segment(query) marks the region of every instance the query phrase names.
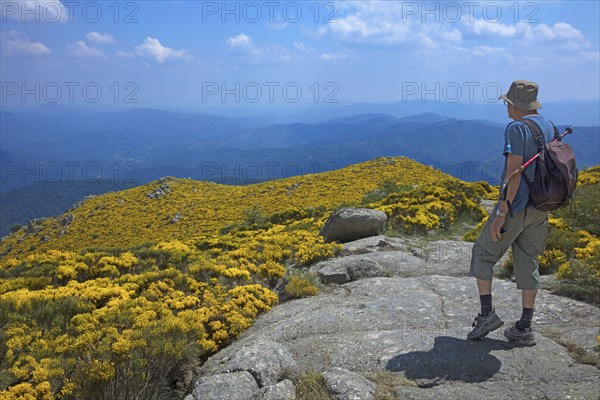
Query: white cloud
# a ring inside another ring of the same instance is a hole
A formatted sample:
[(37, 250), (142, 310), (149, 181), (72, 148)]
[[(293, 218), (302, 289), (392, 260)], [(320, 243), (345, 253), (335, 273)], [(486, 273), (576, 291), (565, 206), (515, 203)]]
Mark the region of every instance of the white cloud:
[(507, 25), (502, 23), (480, 19), (475, 19), (471, 22), (469, 22), (465, 19), (463, 21), (466, 26), (466, 31), (476, 36), (508, 37), (512, 37), (516, 35), (518, 31), (517, 27), (511, 25)]
[(20, 33), (16, 31), (11, 31), (6, 34), (2, 34), (2, 47), (9, 53), (17, 53), (36, 56), (43, 56), (51, 53), (50, 49), (40, 42), (33, 42), (31, 41)]
[(236, 36), (228, 38), (226, 41), (229, 47), (233, 48), (238, 47), (247, 47), (252, 45), (252, 41), (251, 37), (248, 36), (243, 33), (241, 33)]
[(71, 54), (72, 55), (79, 58), (92, 58), (96, 59), (105, 58), (104, 53), (100, 50), (94, 47), (90, 47), (83, 41), (78, 41), (68, 46), (68, 49)]
[(582, 33), (568, 23), (558, 22), (551, 26), (543, 23), (534, 25), (524, 22), (520, 22), (514, 25), (510, 25), (481, 19), (476, 19), (472, 22), (463, 21), (466, 34), (471, 37), (489, 37), (502, 39), (505, 38), (525, 40), (529, 43), (548, 44), (554, 46), (561, 46), (562, 48), (575, 49), (586, 47), (589, 43)]
[(319, 58), (322, 60), (327, 61), (339, 61), (346, 60), (350, 58), (350, 54), (346, 52), (339, 52), (335, 53), (322, 53)]
[(108, 34), (99, 33), (94, 31), (95, 32), (89, 32), (86, 36), (87, 39), (92, 42), (100, 44), (111, 44), (115, 43), (115, 39), (112, 35)]
[(47, 22), (49, 23), (66, 22), (70, 20), (69, 11), (60, 0), (0, 0), (0, 8), (3, 21), (8, 17), (19, 20), (24, 23), (28, 22), (33, 23)]
[[(230, 37), (225, 41), (231, 52), (239, 54), (239, 56), (253, 63), (276, 62), (288, 62), (292, 60), (293, 56), (287, 48), (277, 45), (270, 45), (260, 46), (255, 43), (250, 36), (241, 33), (237, 35)], [(294, 47), (299, 50), (302, 44), (295, 42)]]
[(302, 51), (306, 51), (307, 49), (303, 42), (293, 42), (293, 45), (296, 50)]
[(134, 48), (135, 54), (139, 56), (145, 56), (153, 58), (156, 61), (161, 64), (171, 60), (183, 59), (187, 57), (187, 51), (183, 49), (177, 50), (162, 45), (158, 39), (149, 37), (146, 37), (144, 43)]
[(319, 36), (330, 35), (339, 40), (347, 42), (368, 43), (397, 46), (404, 45), (425, 46), (431, 49), (447, 42), (454, 43), (462, 40), (462, 34), (455, 24), (433, 23), (423, 23), (419, 15), (408, 14), (401, 2), (360, 1), (362, 2), (343, 2), (335, 3), (340, 5), (335, 17), (338, 22), (322, 25), (316, 30)]

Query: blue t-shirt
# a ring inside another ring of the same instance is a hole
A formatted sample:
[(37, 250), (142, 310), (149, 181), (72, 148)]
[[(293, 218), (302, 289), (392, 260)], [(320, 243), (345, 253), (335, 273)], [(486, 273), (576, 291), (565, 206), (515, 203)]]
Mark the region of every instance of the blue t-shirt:
[[(535, 142), (535, 137), (528, 127), (522, 122), (516, 121), (509, 124), (505, 131), (505, 141), (503, 155), (513, 154), (523, 157), (523, 164), (531, 158), (538, 152), (538, 148)], [(529, 189), (524, 177), (522, 177), (518, 190), (511, 205), (514, 213), (522, 211), (528, 206), (533, 206), (529, 200)], [(544, 134), (547, 142), (554, 139), (554, 129), (552, 123), (541, 115), (529, 115), (524, 118), (529, 118), (535, 122)], [(527, 167), (523, 173), (531, 182), (534, 176), (537, 160)], [(507, 163), (505, 159), (504, 170), (502, 176), (502, 182), (507, 173)]]

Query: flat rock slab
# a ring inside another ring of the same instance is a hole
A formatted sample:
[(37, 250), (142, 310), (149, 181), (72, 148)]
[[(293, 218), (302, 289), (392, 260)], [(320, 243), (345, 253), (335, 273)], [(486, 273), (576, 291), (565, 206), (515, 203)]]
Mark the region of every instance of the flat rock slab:
[[(549, 385), (555, 385), (550, 398), (564, 398), (574, 393), (579, 398), (595, 398), (600, 382), (599, 370), (592, 366), (577, 364), (565, 348), (543, 335), (544, 329), (549, 327), (567, 337), (576, 325), (578, 333), (569, 337), (583, 347), (592, 349), (598, 333), (600, 313), (597, 307), (540, 291), (533, 325), (538, 345), (530, 348), (517, 347), (504, 339), (501, 328), (480, 341), (469, 341), (465, 339), (479, 305), (474, 278), (430, 275), (414, 277), (369, 278), (347, 283), (327, 294), (287, 302), (260, 316), (255, 324), (235, 343), (228, 348), (226, 353), (241, 351), (244, 345), (266, 339), (284, 344), (302, 371), (316, 370), (322, 372), (337, 366), (363, 375), (383, 371), (400, 374), (420, 387), (414, 388), (399, 387), (398, 391), (408, 390), (407, 396), (417, 396), (418, 390), (430, 389), (431, 398), (458, 398), (460, 393), (479, 393), (479, 387), (487, 386), (504, 390), (495, 395), (491, 390), (490, 398), (517, 395), (523, 387), (534, 398), (542, 398)], [(507, 325), (520, 317), (520, 293), (511, 282), (495, 280), (493, 284), (495, 310)]]
[[(318, 262), (310, 267), (310, 272), (317, 274), (322, 282), (326, 284), (332, 283), (341, 284), (364, 278), (379, 276), (398, 276), (402, 277), (432, 275), (459, 276), (469, 276), (469, 268), (473, 243), (461, 241), (444, 241), (424, 242), (377, 236), (360, 240), (346, 244), (344, 256)], [(508, 256), (504, 256), (497, 264), (501, 265)]]
[[(286, 302), (259, 316), (255, 324), (235, 342), (212, 357), (201, 367), (200, 375), (204, 376), (205, 388), (225, 377), (223, 373), (237, 374), (232, 385), (248, 386), (248, 391), (254, 390), (248, 375), (258, 384), (254, 396), (269, 398), (294, 398), (294, 387), (287, 377), (298, 372), (316, 371), (324, 374), (332, 396), (371, 399), (374, 393), (367, 377), (383, 373), (399, 380), (394, 395), (402, 399), (498, 399), (515, 398), (548, 399), (599, 399), (600, 371), (593, 366), (578, 364), (564, 347), (556, 342), (556, 338), (569, 341), (590, 352), (597, 351), (597, 337), (600, 331), (600, 309), (591, 305), (551, 294), (544, 290), (539, 290), (533, 324), (537, 345), (533, 347), (518, 347), (503, 338), (503, 327), (479, 341), (467, 341), (466, 336), (479, 309), (479, 299), (475, 281), (468, 273), (472, 243), (447, 241), (427, 242), (421, 240), (375, 236), (344, 244), (344, 256), (316, 263), (309, 269), (336, 284), (317, 296)], [(521, 293), (513, 282), (495, 279), (493, 283), (493, 301), (496, 312), (507, 326), (514, 323), (521, 315)]]

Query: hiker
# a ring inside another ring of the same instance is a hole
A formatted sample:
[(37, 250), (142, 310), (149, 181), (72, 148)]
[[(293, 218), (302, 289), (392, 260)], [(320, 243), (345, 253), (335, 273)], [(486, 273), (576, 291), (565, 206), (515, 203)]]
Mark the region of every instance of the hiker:
[[(468, 333), (467, 339), (476, 340), (501, 327), (504, 323), (497, 315), (492, 305), (492, 285), (493, 267), (511, 246), (513, 256), (516, 285), (522, 292), (522, 315), (518, 321), (505, 329), (504, 334), (509, 340), (527, 346), (536, 345), (531, 326), (536, 296), (540, 281), (537, 256), (543, 253), (549, 232), (548, 223), (548, 212), (539, 210), (532, 205), (529, 196), (529, 188), (521, 173), (508, 182), (506, 200), (499, 200), (484, 227), (473, 248), (470, 269), (470, 274), (476, 277), (481, 306), (481, 311), (475, 319), (472, 331)], [(534, 82), (518, 80), (512, 83), (506, 95), (500, 96), (507, 108), (509, 118), (515, 120), (505, 128), (504, 148), (505, 164), (503, 174), (503, 179), (536, 154), (538, 150), (533, 133), (520, 119), (529, 118), (538, 125), (548, 143), (554, 136), (554, 125), (536, 111), (543, 106), (537, 101), (538, 85)], [(535, 164), (523, 171), (529, 181), (533, 180)], [(512, 212), (509, 216), (509, 204)]]

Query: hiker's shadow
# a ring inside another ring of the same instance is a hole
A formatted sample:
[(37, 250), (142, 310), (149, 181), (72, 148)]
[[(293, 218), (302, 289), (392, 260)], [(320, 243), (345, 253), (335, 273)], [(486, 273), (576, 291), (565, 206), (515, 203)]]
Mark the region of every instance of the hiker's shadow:
[(389, 360), (386, 366), (387, 371), (399, 372), (403, 371), (406, 378), (418, 382), (420, 387), (433, 387), (445, 381), (482, 382), (491, 378), (500, 370), (502, 363), (489, 352), (493, 350), (508, 350), (515, 347), (506, 342), (490, 338), (485, 338), (479, 341), (473, 341), (444, 336), (435, 337), (434, 346), (430, 351), (415, 351), (398, 355)]

